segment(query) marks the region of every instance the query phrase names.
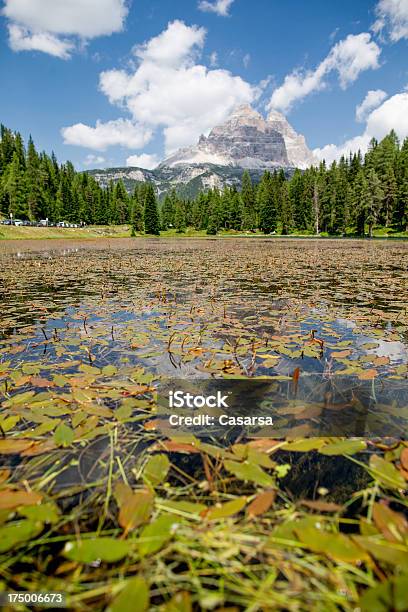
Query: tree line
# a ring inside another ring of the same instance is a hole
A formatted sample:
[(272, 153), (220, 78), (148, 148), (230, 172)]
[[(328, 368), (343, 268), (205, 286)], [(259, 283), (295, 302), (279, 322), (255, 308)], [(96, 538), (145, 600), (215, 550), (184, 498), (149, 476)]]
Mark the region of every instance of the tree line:
[(304, 171), (296, 170), (290, 178), (286, 177), (283, 170), (264, 173), (259, 184), (253, 186), (249, 173), (244, 171), (240, 192), (236, 187), (228, 187), (221, 191), (215, 189), (201, 193), (191, 202), (180, 201), (175, 193), (169, 194), (165, 197), (161, 211), (161, 222), (164, 230), (173, 225), (179, 232), (190, 226), (214, 234), (221, 230), (253, 231), (260, 230), (266, 234), (275, 233), (289, 234), (295, 232), (319, 233), (324, 232), (330, 235), (341, 235), (347, 232), (362, 236), (368, 233), (371, 237), (375, 225), (406, 232), (408, 224), (408, 138), (401, 145), (393, 131), (380, 142), (373, 139), (365, 156), (359, 152), (332, 164), (328, 167), (325, 162)]
[(0, 210), (3, 216), (32, 220), (48, 219), (53, 222), (66, 221), (71, 223), (100, 224), (132, 224), (132, 234), (142, 233), (155, 234), (173, 228), (182, 233), (189, 227), (212, 234), (225, 230), (289, 234), (295, 232), (319, 233), (326, 232), (331, 235), (350, 233), (371, 235), (376, 225), (403, 231), (408, 229), (408, 138), (401, 144), (393, 131), (380, 142), (372, 140), (365, 156), (358, 152), (328, 166), (323, 162), (304, 171), (297, 170), (288, 178), (283, 171), (265, 172), (258, 184), (253, 184), (247, 170), (243, 173), (241, 190), (234, 186), (199, 192), (195, 199), (181, 199), (174, 189), (159, 203), (154, 186), (149, 183), (139, 183), (129, 195), (122, 180), (103, 187), (87, 172), (76, 172), (71, 163), (59, 164), (54, 154), (38, 153), (31, 136), (26, 147), (20, 134), (1, 126), (0, 137)]
[(107, 188), (102, 188), (92, 176), (85, 172), (76, 172), (71, 162), (59, 164), (54, 154), (50, 156), (44, 152), (38, 153), (31, 136), (26, 147), (19, 132), (13, 132), (2, 125), (0, 129), (0, 213), (5, 217), (12, 215), (14, 219), (36, 221), (44, 219), (54, 222), (66, 221), (70, 223), (101, 224), (127, 224), (134, 218), (137, 223), (137, 215), (141, 213), (143, 225), (145, 210), (148, 218), (146, 225), (149, 227), (149, 207), (153, 201), (153, 216), (157, 215), (157, 222), (151, 228), (153, 232), (157, 232), (158, 218), (156, 196), (152, 185), (144, 185), (133, 197), (129, 197), (122, 180), (115, 184), (110, 183)]

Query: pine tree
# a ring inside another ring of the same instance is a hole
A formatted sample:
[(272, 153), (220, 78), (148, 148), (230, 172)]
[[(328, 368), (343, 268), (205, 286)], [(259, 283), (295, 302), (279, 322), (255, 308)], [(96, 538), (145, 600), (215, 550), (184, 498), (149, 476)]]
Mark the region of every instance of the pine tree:
[(8, 207), (7, 213), (13, 216), (14, 219), (24, 217), (26, 216), (26, 197), (24, 176), (20, 164), (18, 154), (14, 151), (11, 163), (8, 166), (4, 178), (4, 191), (7, 197)]
[(229, 192), (229, 208), (230, 212), (229, 217), (229, 227), (234, 230), (240, 230), (242, 227), (242, 209), (241, 200), (238, 192), (235, 186)]
[(178, 199), (175, 205), (174, 220), (174, 226), (178, 233), (183, 233), (186, 228), (186, 218), (184, 204)]
[(303, 198), (303, 176), (300, 170), (296, 169), (289, 185), (289, 194), (291, 201), (294, 219), (294, 224), (297, 230), (304, 230), (307, 226), (307, 222), (305, 214), (305, 208)]
[(144, 207), (144, 225), (146, 234), (160, 235), (160, 223), (157, 202), (155, 193), (154, 188), (152, 184), (148, 183), (145, 188)]
[(25, 175), (27, 188), (27, 215), (30, 220), (35, 220), (41, 218), (43, 215), (45, 206), (44, 205), (43, 182), (43, 178), (40, 171), (40, 160), (31, 137), (30, 135), (28, 145), (27, 154), (26, 171)]
[(129, 222), (130, 218), (130, 205), (129, 196), (127, 192), (124, 184), (122, 180), (120, 180), (115, 184), (114, 194), (115, 208), (116, 210), (115, 215), (117, 224), (125, 224)]
[(371, 197), (366, 178), (362, 169), (361, 168), (356, 178), (354, 185), (354, 196), (353, 201), (355, 213), (355, 224), (357, 235), (364, 236), (365, 232), (366, 212), (370, 204), (370, 199)]
[(367, 179), (368, 192), (365, 196), (366, 200), (365, 204), (366, 208), (366, 222), (368, 226), (370, 239), (373, 235), (373, 227), (377, 221), (383, 199), (383, 192), (380, 179), (373, 168), (369, 172)]
[(346, 230), (346, 220), (348, 216), (348, 197), (347, 188), (348, 184), (347, 179), (347, 166), (344, 157), (342, 157), (337, 168), (335, 187), (336, 192), (335, 195), (333, 221), (333, 233), (338, 234), (343, 234)]
[(258, 191), (258, 205), (260, 213), (260, 221), (259, 226), (262, 232), (266, 234), (269, 234), (276, 231), (277, 227), (277, 215), (275, 191), (273, 186), (271, 174), (269, 172), (265, 172), (261, 180)]
[(170, 194), (166, 194), (161, 210), (161, 227), (163, 231), (175, 226), (175, 208), (178, 201), (177, 195), (174, 190)]
[(246, 230), (253, 231), (257, 228), (257, 219), (255, 201), (255, 195), (254, 190), (249, 172), (247, 170), (243, 173), (242, 180), (242, 184), (241, 197), (243, 213), (242, 214), (243, 219), (242, 224), (242, 229)]
[(201, 230), (206, 229), (208, 222), (208, 193), (200, 192), (194, 201), (192, 208), (192, 221), (193, 227), (197, 230)]
[(281, 211), (282, 234), (285, 235), (289, 234), (293, 228), (293, 217), (290, 198), (289, 193), (288, 183), (285, 181), (282, 186), (280, 191)]
[(397, 185), (394, 172), (392, 165), (388, 163), (385, 169), (382, 185), (384, 193), (383, 213), (382, 217), (385, 227), (389, 226), (393, 217), (397, 201)]
[(138, 186), (134, 190), (131, 200), (131, 233), (133, 237), (138, 233), (142, 233), (144, 230), (144, 215), (143, 206), (141, 201)]
[[(0, 147), (0, 175), (4, 174), (8, 166), (12, 163), (13, 157), (15, 150), (15, 140), (12, 131), (8, 129), (2, 124), (0, 127), (0, 140), (1, 138)], [(20, 162), (20, 169), (21, 167), (21, 160)]]

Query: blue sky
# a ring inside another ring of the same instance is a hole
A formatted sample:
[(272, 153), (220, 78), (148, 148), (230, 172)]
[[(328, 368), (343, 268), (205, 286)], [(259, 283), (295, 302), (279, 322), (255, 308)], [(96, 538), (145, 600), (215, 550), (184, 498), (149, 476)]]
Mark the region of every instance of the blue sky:
[(60, 160), (71, 159), (77, 168), (125, 165), (129, 163), (151, 166), (177, 147), (195, 143), (197, 136), (225, 118), (236, 104), (249, 102), (264, 114), (272, 107), (284, 112), (297, 131), (304, 134), (310, 147), (328, 159), (333, 159), (345, 149), (364, 148), (371, 136), (380, 137), (394, 126), (402, 138), (408, 135), (408, 52), (408, 0), (343, 0), (340, 4), (321, 0), (176, 0), (132, 0), (3, 0), (0, 21), (0, 70), (3, 87), (0, 99), (0, 121), (27, 137), (31, 133), (39, 148), (55, 152)]

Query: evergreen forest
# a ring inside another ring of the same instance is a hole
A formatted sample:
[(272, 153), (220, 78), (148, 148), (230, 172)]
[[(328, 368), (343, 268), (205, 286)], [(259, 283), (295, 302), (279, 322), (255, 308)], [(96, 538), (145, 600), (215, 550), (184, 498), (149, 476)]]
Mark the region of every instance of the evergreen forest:
[(112, 225), (131, 224), (133, 236), (141, 233), (156, 234), (173, 228), (181, 234), (189, 227), (212, 234), (222, 231), (277, 233), (285, 235), (293, 233), (371, 236), (375, 227), (383, 227), (396, 232), (408, 231), (408, 138), (401, 143), (393, 130), (380, 143), (373, 139), (365, 156), (358, 152), (328, 166), (323, 162), (304, 171), (296, 170), (288, 177), (283, 170), (266, 171), (258, 184), (253, 184), (247, 171), (243, 172), (241, 190), (234, 186), (200, 192), (194, 199), (181, 199), (175, 190), (158, 196), (152, 183), (139, 183), (130, 195), (121, 180), (103, 188), (88, 172), (77, 172), (71, 162), (59, 164), (54, 154), (38, 153), (31, 136), (26, 147), (20, 134), (1, 125), (0, 158), (0, 213), (3, 218), (12, 217), (33, 222), (45, 219), (54, 222), (82, 223), (88, 225)]

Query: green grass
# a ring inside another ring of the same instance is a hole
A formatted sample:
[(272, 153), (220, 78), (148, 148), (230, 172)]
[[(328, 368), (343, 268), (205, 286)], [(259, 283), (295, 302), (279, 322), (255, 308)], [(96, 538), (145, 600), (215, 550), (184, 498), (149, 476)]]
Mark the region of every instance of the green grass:
[[(123, 238), (130, 238), (130, 227), (126, 225), (105, 225), (101, 226), (91, 226), (80, 228), (38, 227), (30, 227), (0, 226), (0, 240), (73, 239)], [(219, 231), (216, 236), (208, 235), (205, 230), (197, 230), (188, 227), (183, 233), (174, 229), (162, 231), (160, 236), (164, 238), (226, 238), (230, 237), (271, 238), (288, 238), (279, 234), (272, 236), (268, 236), (259, 231), (249, 232), (229, 230)], [(390, 228), (375, 228), (374, 233), (374, 238), (408, 238), (408, 232), (397, 232)], [(288, 237), (307, 238), (317, 237), (312, 233), (305, 231), (295, 231)], [(351, 230), (347, 230), (345, 237), (349, 238), (356, 237)], [(322, 232), (319, 237), (324, 238), (335, 237)], [(136, 237), (150, 237), (138, 233)]]
[(19, 227), (13, 226), (0, 226), (0, 240), (8, 240), (65, 239), (84, 239), (107, 238), (121, 238), (130, 236), (130, 226), (122, 225), (120, 226), (92, 226), (81, 228), (40, 227), (29, 227), (23, 226)]

